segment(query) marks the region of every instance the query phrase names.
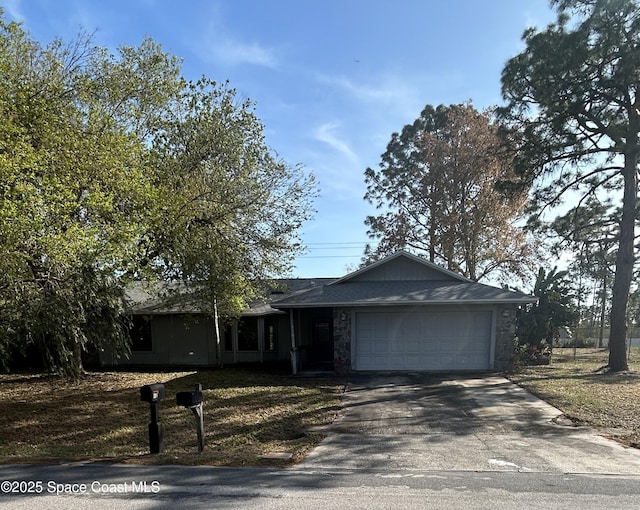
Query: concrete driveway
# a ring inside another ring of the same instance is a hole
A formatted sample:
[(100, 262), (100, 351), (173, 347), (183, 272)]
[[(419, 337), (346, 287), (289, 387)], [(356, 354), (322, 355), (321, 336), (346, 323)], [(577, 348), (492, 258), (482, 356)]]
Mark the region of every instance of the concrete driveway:
[(355, 375), (350, 377), (339, 417), (326, 431), (328, 437), (298, 466), (305, 469), (320, 468), (349, 469), (502, 471), (575, 473), (640, 474), (640, 450), (625, 447), (597, 435), (589, 428), (571, 426), (557, 409), (526, 392), (503, 377), (492, 375), (459, 376), (404, 373), (384, 375)]

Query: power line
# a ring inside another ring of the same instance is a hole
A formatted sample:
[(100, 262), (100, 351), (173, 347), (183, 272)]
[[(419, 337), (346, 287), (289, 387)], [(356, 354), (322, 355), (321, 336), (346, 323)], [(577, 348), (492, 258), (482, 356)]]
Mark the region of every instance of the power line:
[(314, 242), (312, 243), (302, 243), (306, 246), (349, 246), (349, 245), (354, 247), (365, 246), (373, 243), (367, 242)]
[[(355, 241), (346, 241), (344, 242), (319, 242), (303, 243), (304, 247), (308, 249), (309, 253), (296, 257), (300, 259), (321, 259), (334, 258), (361, 259), (364, 255), (364, 249), (368, 246), (376, 245), (379, 242)], [(315, 255), (314, 253), (322, 251), (350, 251), (357, 250), (360, 252), (356, 254), (349, 253), (337, 254), (321, 254)]]
[(360, 258), (363, 256), (361, 255), (302, 255), (297, 257), (297, 258), (302, 259), (307, 259), (314, 258), (318, 259), (329, 258)]
[(320, 250), (342, 250), (360, 250), (363, 248), (359, 246), (332, 246), (330, 247), (313, 247), (312, 249), (313, 251)]

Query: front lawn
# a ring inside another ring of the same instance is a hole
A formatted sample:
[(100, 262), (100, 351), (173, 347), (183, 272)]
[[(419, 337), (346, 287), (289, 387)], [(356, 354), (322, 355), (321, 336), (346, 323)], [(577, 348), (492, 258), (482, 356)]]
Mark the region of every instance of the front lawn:
[[(88, 373), (77, 384), (50, 375), (0, 375), (0, 462), (9, 463), (94, 460), (131, 463), (153, 463), (235, 465), (283, 464), (299, 460), (323, 438), (317, 428), (331, 423), (337, 411), (345, 380), (311, 380), (293, 379), (283, 372), (230, 368), (212, 371), (171, 373), (138, 373), (130, 372)], [(166, 383), (166, 399), (160, 403), (160, 419), (164, 427), (164, 450), (162, 454), (150, 456), (148, 441), (149, 404), (140, 401), (139, 389), (143, 385), (157, 382)], [(203, 385), (204, 409), (205, 451), (198, 455), (194, 416), (190, 410), (176, 406), (175, 393), (191, 390), (197, 382)], [(262, 457), (270, 453), (291, 453), (291, 460), (270, 460)]]
[(511, 380), (561, 410), (567, 418), (579, 425), (588, 425), (597, 429), (604, 435), (617, 440), (624, 444), (640, 448), (640, 348), (634, 347), (631, 352), (628, 371), (614, 374), (606, 372), (603, 368), (607, 363), (608, 353), (607, 349), (595, 349), (583, 348), (577, 349), (574, 356), (574, 350), (570, 348), (554, 349), (551, 364), (524, 368), (510, 376)]

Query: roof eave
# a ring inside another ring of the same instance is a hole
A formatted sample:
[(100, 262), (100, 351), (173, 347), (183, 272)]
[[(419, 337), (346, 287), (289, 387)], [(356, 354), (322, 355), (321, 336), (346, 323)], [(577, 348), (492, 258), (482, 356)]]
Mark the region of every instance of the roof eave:
[(353, 302), (334, 302), (304, 303), (279, 304), (277, 308), (284, 309), (296, 308), (345, 307), (380, 307), (403, 306), (454, 305), (488, 305), (511, 304), (532, 304), (537, 302), (537, 299), (533, 300), (530, 298), (514, 298), (510, 299), (485, 299), (463, 300), (440, 300), (418, 301), (395, 301), (391, 302), (385, 301)]

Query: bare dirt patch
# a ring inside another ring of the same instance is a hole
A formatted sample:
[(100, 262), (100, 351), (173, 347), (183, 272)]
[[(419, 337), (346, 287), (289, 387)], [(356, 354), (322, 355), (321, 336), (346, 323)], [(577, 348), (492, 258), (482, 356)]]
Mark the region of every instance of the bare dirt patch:
[[(215, 371), (140, 373), (130, 372), (88, 373), (77, 384), (54, 376), (32, 375), (0, 375), (0, 462), (6, 463), (97, 460), (131, 463), (154, 463), (228, 465), (284, 464), (298, 461), (323, 438), (317, 428), (331, 423), (338, 408), (345, 381), (335, 380), (303, 380), (290, 378), (286, 373), (232, 368)], [(148, 440), (149, 404), (140, 401), (140, 386), (158, 382), (166, 384), (166, 398), (160, 405), (160, 418), (164, 428), (164, 449), (162, 454), (150, 456)], [(203, 385), (204, 407), (205, 451), (198, 454), (194, 416), (188, 409), (176, 406), (175, 393), (192, 389), (197, 382)], [(291, 459), (263, 459), (267, 453), (292, 453)]]
[(509, 376), (512, 381), (540, 397), (561, 410), (566, 418), (578, 425), (587, 425), (597, 429), (601, 434), (614, 439), (626, 445), (640, 448), (640, 348), (633, 348), (629, 360), (629, 371), (618, 373), (610, 373), (605, 368), (608, 358), (608, 351), (604, 349), (582, 349), (556, 348), (553, 353), (551, 365), (527, 367)]

